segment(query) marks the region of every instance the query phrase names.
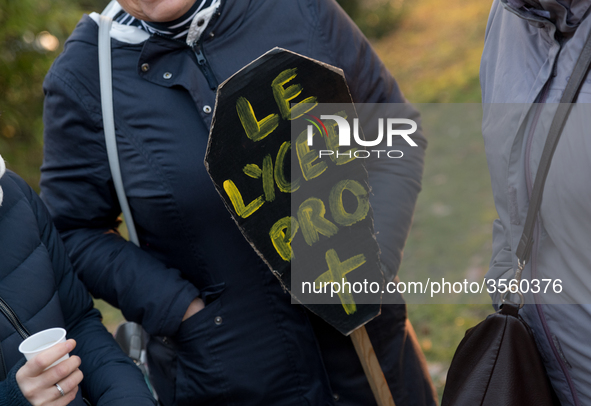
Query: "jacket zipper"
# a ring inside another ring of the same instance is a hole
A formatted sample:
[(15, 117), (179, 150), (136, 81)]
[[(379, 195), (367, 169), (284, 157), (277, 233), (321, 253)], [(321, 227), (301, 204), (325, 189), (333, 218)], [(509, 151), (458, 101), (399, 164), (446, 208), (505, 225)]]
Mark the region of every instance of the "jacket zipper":
[(13, 326), (22, 338), (24, 339), (28, 338), (31, 334), (29, 332), (20, 320), (16, 314), (10, 307), (6, 301), (0, 297), (0, 312), (4, 314), (4, 315)]
[(4, 381), (6, 378), (7, 373), (6, 366), (4, 360), (1, 344), (0, 345), (0, 382)]
[(207, 60), (203, 52), (202, 45), (202, 40), (198, 40), (192, 47), (192, 49), (195, 54), (197, 58), (198, 65), (200, 69), (204, 75), (209, 85), (211, 90), (216, 90), (218, 86), (218, 83), (216, 79), (212, 69)]
[[(196, 56), (199, 68), (202, 72), (207, 80), (211, 90), (216, 90), (219, 84), (209, 63), (203, 51), (202, 45), (203, 41), (203, 35), (202, 35), (191, 47)], [(218, 6), (217, 10), (208, 22), (208, 26), (212, 26), (220, 15), (222, 6)]]
[[(202, 45), (203, 41), (202, 37), (191, 46), (187, 45), (187, 43), (183, 41), (165, 36), (157, 32), (153, 35), (158, 35), (169, 40), (180, 43), (191, 48), (197, 58), (197, 62), (199, 67), (207, 81), (211, 90), (216, 90), (219, 84), (211, 67), (203, 51)], [(208, 25), (212, 25), (217, 19), (221, 13), (221, 5), (214, 14), (209, 20)]]
[[(23, 340), (30, 336), (29, 332), (20, 320), (16, 314), (10, 307), (6, 301), (0, 297), (0, 311), (8, 320), (23, 339)], [(3, 354), (1, 344), (0, 347), (0, 382), (7, 378), (6, 377), (7, 372)]]

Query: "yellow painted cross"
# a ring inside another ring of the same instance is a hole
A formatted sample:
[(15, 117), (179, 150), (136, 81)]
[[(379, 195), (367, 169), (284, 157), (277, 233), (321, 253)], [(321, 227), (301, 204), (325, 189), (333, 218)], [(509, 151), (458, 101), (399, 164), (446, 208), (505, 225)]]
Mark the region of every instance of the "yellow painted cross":
[(316, 283), (318, 283), (321, 288), (327, 284), (338, 283), (341, 287), (339, 290), (338, 295), (343, 307), (348, 315), (355, 313), (357, 308), (352, 295), (350, 285), (347, 293), (345, 290), (345, 285), (347, 282), (346, 275), (366, 262), (365, 254), (360, 254), (342, 262), (340, 260), (334, 248), (327, 251), (325, 256), (329, 269), (317, 278), (314, 283), (316, 289)]

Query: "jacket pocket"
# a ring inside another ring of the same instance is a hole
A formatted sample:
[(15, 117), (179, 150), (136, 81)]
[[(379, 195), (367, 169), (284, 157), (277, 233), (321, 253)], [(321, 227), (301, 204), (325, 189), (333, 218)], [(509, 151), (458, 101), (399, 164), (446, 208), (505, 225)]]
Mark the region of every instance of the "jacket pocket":
[(175, 393), (175, 404), (179, 406), (190, 405), (217, 405), (224, 404), (224, 391), (225, 385), (222, 365), (211, 344), (212, 338), (223, 321), (223, 291), (226, 284), (218, 284), (202, 290), (202, 297), (206, 305), (203, 309), (183, 322), (173, 339), (173, 343), (177, 352), (177, 363)]

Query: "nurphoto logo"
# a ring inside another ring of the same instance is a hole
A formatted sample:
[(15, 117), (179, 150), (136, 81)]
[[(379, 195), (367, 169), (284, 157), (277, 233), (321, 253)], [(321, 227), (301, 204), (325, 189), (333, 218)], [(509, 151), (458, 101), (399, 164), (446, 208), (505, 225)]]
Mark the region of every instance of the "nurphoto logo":
[[(376, 138), (372, 140), (364, 140), (360, 135), (358, 118), (353, 118), (353, 134), (354, 142), (363, 149), (351, 149), (346, 152), (341, 152), (337, 149), (318, 150), (319, 154), (318, 157), (336, 155), (337, 158), (341, 156), (347, 156), (350, 158), (368, 158), (373, 154), (379, 158), (384, 155), (390, 158), (402, 158), (404, 154), (399, 150), (371, 149), (365, 149), (367, 147), (374, 147), (383, 145), (385, 134), (387, 147), (392, 147), (392, 141), (395, 136), (400, 136), (412, 147), (418, 146), (409, 135), (415, 133), (418, 127), (414, 120), (403, 118), (387, 118), (385, 126), (383, 117), (378, 119), (378, 134)], [(313, 146), (314, 128), (318, 130), (320, 134), (329, 138), (337, 133), (334, 129), (338, 129), (338, 146), (351, 146), (351, 127), (347, 119), (338, 115), (321, 115), (320, 118), (307, 113), (310, 118), (305, 119), (312, 124), (307, 126), (307, 146)], [(332, 120), (328, 126), (328, 130), (323, 120)]]

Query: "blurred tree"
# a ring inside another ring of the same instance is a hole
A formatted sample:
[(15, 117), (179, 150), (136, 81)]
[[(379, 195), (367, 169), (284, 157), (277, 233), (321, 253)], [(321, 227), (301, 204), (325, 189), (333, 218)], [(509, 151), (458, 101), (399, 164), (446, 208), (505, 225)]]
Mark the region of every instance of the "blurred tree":
[(403, 17), (404, 9), (404, 0), (336, 0), (341, 6), (354, 21), (367, 37), (373, 39), (380, 38), (396, 29), (400, 21)]
[(0, 152), (7, 162), (9, 167), (19, 173), (33, 186), (37, 185), (39, 168), (42, 158), (42, 112), (43, 100), (42, 81), (53, 60), (63, 50), (63, 44), (82, 14), (84, 10), (100, 10), (107, 4), (107, 0), (86, 0), (82, 1), (60, 0), (45, 1), (35, 0), (0, 0)]
[(358, 19), (360, 12), (361, 6), (360, 8), (362, 1), (360, 0), (336, 0), (339, 4), (347, 13), (354, 21)]

